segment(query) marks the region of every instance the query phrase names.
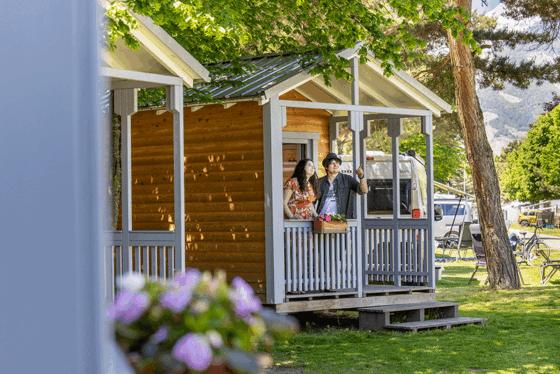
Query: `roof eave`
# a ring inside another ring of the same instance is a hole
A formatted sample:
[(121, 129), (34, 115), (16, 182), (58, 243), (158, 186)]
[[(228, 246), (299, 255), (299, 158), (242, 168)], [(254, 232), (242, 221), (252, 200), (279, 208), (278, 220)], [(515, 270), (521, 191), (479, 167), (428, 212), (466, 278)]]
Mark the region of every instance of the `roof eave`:
[(192, 87), (195, 80), (200, 80), (208, 82), (210, 79), (208, 70), (187, 51), (172, 37), (159, 26), (155, 25), (151, 18), (130, 12), (139, 25), (138, 29), (132, 29), (131, 32), (142, 44), (146, 45), (156, 59), (172, 72), (183, 79), (186, 86)]

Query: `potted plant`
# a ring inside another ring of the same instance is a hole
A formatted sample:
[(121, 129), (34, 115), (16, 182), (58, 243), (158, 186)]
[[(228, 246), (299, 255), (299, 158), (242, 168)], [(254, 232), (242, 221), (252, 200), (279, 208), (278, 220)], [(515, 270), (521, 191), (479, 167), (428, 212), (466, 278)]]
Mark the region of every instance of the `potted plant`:
[(235, 278), (229, 287), (224, 271), (217, 271), (214, 277), (208, 272), (201, 273), (195, 269), (188, 269), (167, 283), (148, 280), (142, 275), (130, 273), (120, 279), (119, 284), (120, 290), (108, 311), (108, 318), (114, 322), (115, 338), (135, 372), (145, 374), (228, 373), (262, 373), (270, 357), (275, 338), (288, 338), (297, 331), (298, 325), (293, 318), (276, 315), (273, 311), (264, 309), (250, 286), (239, 277)]
[(344, 214), (322, 214), (315, 220), (313, 226), (314, 232), (323, 233), (346, 233), (348, 229), (347, 220)]

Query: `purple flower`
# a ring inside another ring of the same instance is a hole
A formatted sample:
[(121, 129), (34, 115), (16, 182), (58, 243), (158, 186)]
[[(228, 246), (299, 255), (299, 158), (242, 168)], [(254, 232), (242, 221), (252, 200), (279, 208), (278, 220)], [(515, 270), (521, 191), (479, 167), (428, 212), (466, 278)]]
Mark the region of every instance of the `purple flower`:
[(194, 288), (197, 284), (199, 280), (200, 276), (200, 271), (196, 269), (187, 269), (187, 270), (176, 275), (176, 276), (172, 282), (173, 286), (181, 287)]
[(120, 320), (126, 324), (130, 324), (139, 318), (150, 304), (150, 300), (148, 295), (144, 293), (136, 293), (124, 288), (123, 290), (118, 293), (114, 305), (108, 309), (108, 317), (116, 320)]
[(138, 293), (140, 294), (135, 294), (131, 301), (131, 302), (125, 310), (121, 312), (121, 318), (125, 324), (129, 324), (133, 322), (139, 318), (150, 304), (149, 296), (143, 293)]
[(192, 299), (192, 289), (184, 287), (185, 288), (180, 288), (175, 291), (168, 292), (162, 296), (160, 300), (160, 304), (166, 308), (176, 313), (180, 313)]
[(190, 269), (185, 272), (178, 274), (172, 282), (170, 288), (171, 290), (163, 295), (160, 300), (160, 304), (166, 308), (171, 310), (176, 313), (181, 313), (191, 300), (194, 289), (198, 283), (200, 276), (200, 271), (194, 269)]
[(258, 312), (261, 308), (261, 304), (259, 299), (255, 296), (252, 288), (240, 277), (235, 277), (232, 283), (234, 290), (230, 291), (230, 298), (235, 305), (236, 313), (241, 316), (247, 316), (254, 312)]
[(193, 333), (188, 333), (177, 341), (172, 352), (175, 358), (185, 363), (190, 369), (198, 371), (205, 371), (209, 366), (212, 359), (212, 351), (207, 341), (203, 336)]
[(152, 335), (151, 339), (155, 344), (160, 343), (166, 340), (168, 335), (169, 329), (167, 326), (162, 326)]
[(111, 305), (107, 310), (107, 317), (109, 321), (114, 321), (117, 317), (117, 313), (115, 305)]

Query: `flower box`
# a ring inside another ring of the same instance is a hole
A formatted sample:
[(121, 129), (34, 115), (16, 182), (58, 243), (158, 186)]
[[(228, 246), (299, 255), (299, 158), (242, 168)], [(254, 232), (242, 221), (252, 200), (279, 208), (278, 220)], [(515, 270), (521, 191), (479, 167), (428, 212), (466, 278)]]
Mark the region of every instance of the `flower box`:
[(317, 233), (346, 233), (348, 230), (348, 226), (347, 222), (343, 221), (327, 221), (315, 220), (313, 223), (313, 231)]

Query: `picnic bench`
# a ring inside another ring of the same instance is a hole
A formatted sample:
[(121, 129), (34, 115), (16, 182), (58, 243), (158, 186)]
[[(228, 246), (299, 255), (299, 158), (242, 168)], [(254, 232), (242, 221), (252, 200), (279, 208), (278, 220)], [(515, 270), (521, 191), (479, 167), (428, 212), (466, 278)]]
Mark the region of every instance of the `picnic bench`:
[[(544, 248), (538, 250), (539, 254), (543, 257), (544, 261), (539, 267), (541, 276), (541, 280), (540, 285), (546, 285), (552, 277), (560, 268), (560, 257), (555, 256), (555, 258), (551, 258), (551, 253), (555, 253), (560, 250), (560, 248)], [(546, 275), (547, 268), (550, 272)]]

